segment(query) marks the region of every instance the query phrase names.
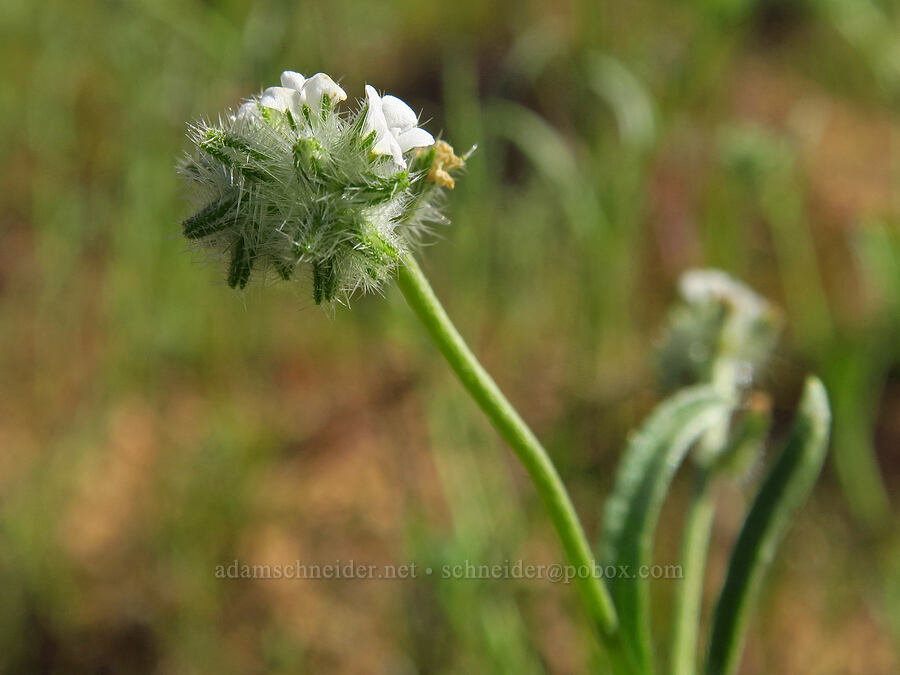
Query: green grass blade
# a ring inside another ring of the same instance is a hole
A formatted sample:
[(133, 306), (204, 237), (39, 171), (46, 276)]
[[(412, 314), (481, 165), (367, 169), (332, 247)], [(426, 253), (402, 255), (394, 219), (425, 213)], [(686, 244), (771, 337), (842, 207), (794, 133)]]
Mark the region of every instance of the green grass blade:
[(761, 582), (780, 542), (789, 527), (793, 513), (807, 498), (819, 476), (826, 452), (830, 423), (830, 411), (825, 388), (817, 378), (808, 378), (794, 424), (780, 456), (769, 472), (753, 503), (732, 553), (728, 571), (715, 611), (707, 670), (712, 675), (727, 675), (735, 672), (738, 666), (748, 622)]
[(607, 55), (593, 54), (587, 59), (588, 77), (588, 85), (610, 108), (615, 118), (621, 140), (625, 145), (642, 150), (651, 148), (655, 143), (658, 133), (656, 119), (657, 115), (652, 97), (644, 84), (621, 62)]
[(506, 140), (527, 158), (541, 177), (545, 179), (559, 197), (561, 211), (571, 229), (577, 236), (587, 237), (597, 228), (608, 228), (608, 220), (601, 204), (593, 176), (580, 160), (578, 148), (572, 146), (569, 140), (538, 114), (521, 105), (503, 100), (494, 100), (485, 106), (486, 118), (491, 134)]
[[(660, 405), (629, 444), (619, 468), (613, 490), (605, 508), (603, 535), (604, 554), (602, 558), (606, 564), (628, 567), (629, 575), (637, 575), (642, 565), (650, 564), (652, 556), (652, 540), (659, 514), (673, 476), (688, 450), (701, 435), (716, 424), (730, 411), (731, 403), (707, 385), (683, 390)], [(649, 623), (649, 580), (624, 577), (620, 575), (611, 580), (610, 587), (620, 619), (623, 634), (636, 655), (642, 672), (653, 671)]]

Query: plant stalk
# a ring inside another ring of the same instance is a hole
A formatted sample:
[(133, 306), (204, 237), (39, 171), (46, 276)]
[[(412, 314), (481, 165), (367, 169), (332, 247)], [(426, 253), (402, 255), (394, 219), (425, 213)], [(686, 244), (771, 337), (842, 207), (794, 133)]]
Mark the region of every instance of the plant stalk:
[[(569, 564), (575, 568), (574, 580), (592, 623), (606, 647), (614, 671), (622, 675), (634, 672), (633, 661), (622, 638), (616, 612), (610, 595), (601, 578), (595, 573), (596, 563), (582, 526), (566, 489), (546, 451), (469, 348), (454, 326), (415, 259), (407, 253), (398, 273), (398, 284), (408, 303), (466, 389), (523, 464), (540, 496), (562, 543)], [(586, 574), (578, 574), (582, 569), (591, 571)]]
[(704, 468), (696, 467), (692, 494), (685, 522), (681, 553), (682, 579), (678, 589), (673, 626), (673, 638), (670, 661), (670, 672), (674, 675), (694, 675), (697, 671), (697, 661), (699, 630), (705, 570), (715, 506), (710, 489), (709, 472)]
[[(727, 418), (707, 432), (697, 449), (697, 459), (692, 492), (684, 527), (681, 551), (683, 579), (677, 590), (669, 670), (674, 675), (692, 675), (697, 672), (697, 658), (704, 580), (712, 526), (716, 507), (710, 488), (712, 467), (716, 464), (727, 443), (731, 421)], [(736, 391), (736, 363), (731, 355), (730, 340), (734, 339), (735, 317), (728, 318), (720, 338), (719, 353), (712, 366), (711, 384), (722, 396), (733, 397)]]

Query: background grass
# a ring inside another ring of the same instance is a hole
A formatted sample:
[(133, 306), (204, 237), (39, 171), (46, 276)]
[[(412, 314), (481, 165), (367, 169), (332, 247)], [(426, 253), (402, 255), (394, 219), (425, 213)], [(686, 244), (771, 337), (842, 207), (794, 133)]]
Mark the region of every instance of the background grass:
[[(255, 285), (241, 295), (224, 287), (222, 270), (196, 263), (178, 232), (189, 207), (174, 172), (188, 120), (215, 113), (273, 82), (284, 68), (339, 76), (350, 97), (361, 97), (364, 81), (402, 97), (459, 149), (479, 145), (448, 206), (453, 223), (421, 257), (451, 315), (550, 449), (590, 531), (595, 532), (623, 439), (660, 396), (653, 352), (679, 272), (699, 264), (726, 268), (786, 308), (790, 328), (764, 381), (776, 394), (776, 423), (787, 419), (806, 371), (822, 373), (836, 406), (831, 465), (784, 547), (748, 642), (743, 672), (896, 673), (900, 632), (900, 545), (892, 524), (900, 473), (900, 242), (897, 177), (900, 136), (900, 20), (894, 2), (869, 0), (634, 2), (379, 2), (3, 0), (0, 4), (0, 574), (0, 670), (7, 672), (385, 672), (583, 672), (599, 659), (570, 587), (527, 581), (222, 581), (213, 576), (217, 564), (357, 561), (365, 564), (557, 561), (560, 553), (548, 522), (520, 469), (453, 380), (394, 288), (327, 317), (301, 292)], [(708, 600), (713, 597), (758, 472), (724, 491), (714, 537)], [(681, 508), (689, 487), (681, 477), (664, 513), (657, 558), (674, 563)], [(664, 654), (671, 582), (658, 582), (655, 618)]]

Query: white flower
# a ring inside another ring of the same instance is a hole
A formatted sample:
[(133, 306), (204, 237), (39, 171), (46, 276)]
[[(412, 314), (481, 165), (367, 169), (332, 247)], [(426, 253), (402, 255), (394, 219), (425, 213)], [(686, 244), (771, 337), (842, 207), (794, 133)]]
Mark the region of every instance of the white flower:
[(270, 87), (265, 90), (259, 102), (262, 106), (283, 111), (290, 111), (296, 115), (301, 114), (303, 105), (307, 105), (311, 109), (316, 111), (320, 108), (323, 97), (327, 96), (334, 103), (346, 100), (346, 93), (327, 74), (319, 73), (309, 78), (305, 78), (302, 74), (292, 71), (284, 71), (281, 75), (281, 86)]
[(368, 106), (365, 123), (365, 135), (375, 132), (375, 141), (371, 152), (382, 155), (391, 155), (397, 165), (403, 168), (407, 166), (403, 154), (412, 148), (431, 146), (435, 141), (431, 134), (417, 126), (417, 117), (413, 110), (399, 98), (389, 95), (380, 97), (372, 86), (366, 84), (365, 89)]
[(280, 80), (282, 87), (293, 89), (300, 91), (307, 80), (303, 75), (294, 71), (283, 71), (280, 77)]
[(258, 102), (255, 100), (250, 100), (244, 102), (238, 109), (236, 113), (230, 116), (231, 121), (234, 122), (238, 120), (250, 120), (258, 118)]
[(261, 106), (283, 111), (299, 112), (300, 108), (299, 96), (299, 92), (290, 88), (274, 86), (266, 89), (261, 97), (259, 102)]
[[(322, 73), (319, 73), (306, 80), (299, 91), (301, 104), (306, 104), (314, 109), (318, 109), (324, 96), (328, 96), (332, 103), (336, 103), (346, 100), (347, 96), (343, 89), (334, 82), (327, 74)], [(291, 80), (300, 74), (287, 71), (281, 75), (283, 84), (285, 80), (285, 75), (289, 75)]]

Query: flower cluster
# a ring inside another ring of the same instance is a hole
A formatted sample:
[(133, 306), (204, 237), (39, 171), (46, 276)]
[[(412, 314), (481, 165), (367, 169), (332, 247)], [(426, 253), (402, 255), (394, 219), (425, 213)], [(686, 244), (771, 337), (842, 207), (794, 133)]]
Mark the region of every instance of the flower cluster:
[(335, 107), (348, 97), (342, 88), (323, 72), (309, 78), (287, 70), (281, 76), (281, 86), (271, 86), (214, 122), (199, 122), (189, 127), (189, 136), (195, 147), (179, 168), (197, 194), (197, 212), (182, 223), (184, 237), (228, 259), (228, 285), (244, 289), (253, 272), (272, 273), (285, 280), (297, 278), (311, 280), (313, 300), (318, 304), (346, 299), (357, 290), (376, 290), (391, 274), (430, 223), (444, 221), (438, 207), (442, 188), (454, 186), (448, 171), (459, 169), (463, 163), (450, 146), (419, 127), (416, 113), (395, 96), (380, 96), (373, 87), (365, 85), (366, 99), (352, 112), (342, 113)]
[(724, 272), (714, 269), (687, 270), (679, 280), (680, 301), (669, 314), (666, 338), (659, 354), (665, 388), (672, 388), (711, 379), (711, 370), (716, 360), (725, 357), (739, 364), (748, 385), (757, 370), (766, 364), (775, 346), (782, 324), (780, 312), (770, 302)]

